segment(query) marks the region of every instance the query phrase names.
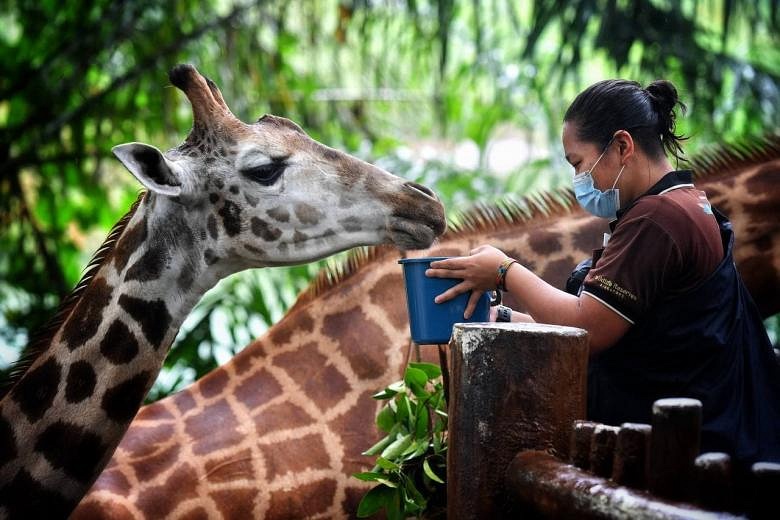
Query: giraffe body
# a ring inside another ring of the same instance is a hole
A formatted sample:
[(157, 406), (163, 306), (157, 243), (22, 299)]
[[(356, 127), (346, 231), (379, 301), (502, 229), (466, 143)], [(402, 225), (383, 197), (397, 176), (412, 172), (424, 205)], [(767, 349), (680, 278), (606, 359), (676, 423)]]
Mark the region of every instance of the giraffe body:
[(171, 81), (185, 92), (192, 103), (195, 123), (185, 143), (163, 154), (152, 146), (135, 143), (117, 146), (113, 152), (148, 189), (110, 235), (85, 278), (63, 308), (49, 335), (38, 341), (29, 365), (0, 402), (0, 516), (19, 518), (61, 518), (68, 515), (102, 470), (139, 408), (158, 371), (182, 321), (203, 293), (225, 275), (247, 268), (307, 262), (358, 245), (390, 242), (402, 248), (427, 247), (445, 228), (443, 208), (430, 191), (313, 141), (294, 122), (267, 115), (251, 126), (240, 122), (230, 113), (215, 85), (190, 66), (177, 66), (170, 74)]
[[(349, 476), (370, 467), (373, 459), (359, 455), (377, 440), (374, 418), (379, 405), (369, 396), (401, 376), (411, 348), (398, 252), (379, 247), (354, 264), (339, 282), (306, 292), (278, 324), (227, 363), (181, 392), (141, 409), (109, 466), (77, 510), (74, 518), (254, 518), (281, 519), (354, 517), (359, 498), (371, 486)], [(736, 259), (746, 283), (766, 317), (780, 310), (780, 220), (780, 139), (771, 138), (750, 150), (713, 152), (694, 164), (699, 173), (695, 184), (709, 194), (711, 202), (730, 216), (737, 235)], [(508, 219), (497, 209), (484, 209), (466, 220), (465, 229), (444, 235), (434, 247), (413, 256), (459, 255), (482, 243), (494, 244), (558, 287), (562, 287), (573, 266), (600, 246), (606, 223), (577, 209), (571, 210), (544, 198), (531, 218), (518, 214)], [(432, 347), (422, 347), (426, 356)], [(567, 205), (575, 204), (569, 194)]]

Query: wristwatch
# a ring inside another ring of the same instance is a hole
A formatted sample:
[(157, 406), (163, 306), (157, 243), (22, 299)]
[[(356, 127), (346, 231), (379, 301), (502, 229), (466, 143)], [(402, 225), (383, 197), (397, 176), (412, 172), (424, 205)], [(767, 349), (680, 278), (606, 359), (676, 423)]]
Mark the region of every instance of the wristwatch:
[(496, 322), (511, 322), (512, 311), (509, 307), (502, 305), (498, 305), (497, 308)]

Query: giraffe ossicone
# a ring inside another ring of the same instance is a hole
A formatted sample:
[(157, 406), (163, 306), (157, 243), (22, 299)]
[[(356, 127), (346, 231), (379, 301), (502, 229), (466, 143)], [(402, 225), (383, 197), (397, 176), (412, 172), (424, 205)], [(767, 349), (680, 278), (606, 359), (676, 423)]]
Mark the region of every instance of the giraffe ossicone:
[(48, 330), (31, 344), (32, 351), (0, 402), (0, 518), (66, 518), (104, 467), (151, 386), (182, 321), (200, 297), (222, 277), (247, 268), (297, 264), (315, 260), (355, 246), (388, 243), (402, 249), (427, 248), (446, 227), (443, 207), (431, 190), (314, 141), (294, 122), (268, 114), (252, 124), (244, 124), (230, 112), (217, 86), (189, 65), (179, 65), (170, 72), (170, 81), (187, 95), (193, 110), (193, 127), (183, 144), (165, 152), (147, 144), (131, 143), (114, 147), (114, 153), (147, 190), (112, 231), (73, 293), (67, 298)]

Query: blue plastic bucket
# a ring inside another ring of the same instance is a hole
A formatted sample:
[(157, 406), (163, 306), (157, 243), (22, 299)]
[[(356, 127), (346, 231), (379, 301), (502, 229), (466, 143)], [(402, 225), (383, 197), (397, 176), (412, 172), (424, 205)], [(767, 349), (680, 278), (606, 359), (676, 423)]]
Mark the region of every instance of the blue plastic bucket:
[(402, 264), (406, 291), (406, 296), (412, 340), (418, 344), (441, 344), (448, 343), (452, 333), (452, 328), (455, 323), (485, 322), (489, 320), (490, 293), (484, 293), (470, 319), (466, 320), (463, 315), (471, 293), (464, 293), (449, 301), (438, 304), (434, 302), (434, 298), (460, 282), (460, 279), (432, 278), (425, 276), (425, 272), (433, 261), (442, 260), (449, 257), (424, 257), (426, 258), (399, 259), (398, 263)]

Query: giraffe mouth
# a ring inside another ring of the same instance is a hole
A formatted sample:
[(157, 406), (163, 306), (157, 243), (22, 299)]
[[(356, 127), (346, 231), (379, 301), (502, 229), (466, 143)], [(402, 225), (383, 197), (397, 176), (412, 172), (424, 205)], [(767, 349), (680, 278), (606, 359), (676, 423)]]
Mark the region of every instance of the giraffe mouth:
[(397, 217), (388, 228), (388, 235), (391, 242), (397, 247), (403, 250), (418, 249), (425, 249), (431, 246), (436, 238), (442, 232), (437, 232), (437, 229), (427, 223), (422, 223), (417, 220), (412, 220), (405, 218)]

